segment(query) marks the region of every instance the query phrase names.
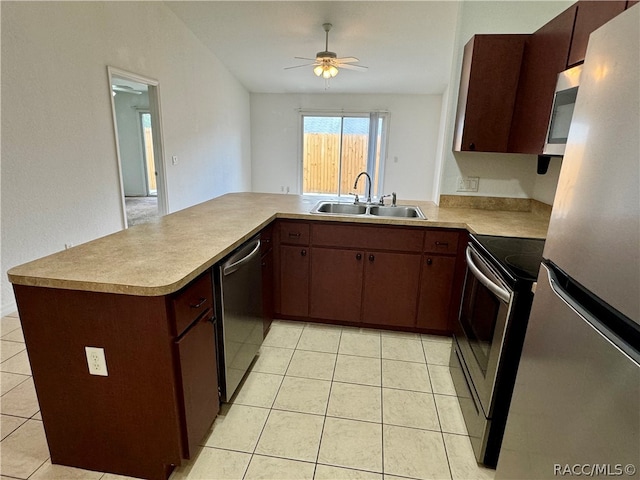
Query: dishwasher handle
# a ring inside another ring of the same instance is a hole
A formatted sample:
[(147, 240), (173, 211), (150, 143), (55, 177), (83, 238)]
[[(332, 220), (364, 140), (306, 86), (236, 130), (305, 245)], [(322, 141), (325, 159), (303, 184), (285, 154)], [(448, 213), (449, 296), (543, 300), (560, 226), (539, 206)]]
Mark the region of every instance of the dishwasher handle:
[(237, 270), (243, 265), (251, 261), (255, 256), (259, 254), (261, 243), (259, 239), (253, 242), (248, 244), (246, 248), (242, 249), (245, 251), (249, 248), (252, 250), (245, 256), (241, 258), (236, 260), (235, 256), (233, 257), (222, 266), (222, 271), (224, 276), (227, 276), (233, 273)]

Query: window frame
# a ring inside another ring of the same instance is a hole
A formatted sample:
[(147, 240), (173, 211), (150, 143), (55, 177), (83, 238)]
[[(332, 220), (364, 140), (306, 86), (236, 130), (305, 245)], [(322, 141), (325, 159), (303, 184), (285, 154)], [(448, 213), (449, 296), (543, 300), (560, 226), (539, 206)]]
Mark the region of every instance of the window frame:
[[(304, 117), (337, 117), (341, 118), (343, 123), (344, 118), (368, 118), (371, 120), (372, 114), (377, 115), (382, 121), (381, 127), (377, 133), (381, 136), (378, 166), (379, 171), (377, 183), (373, 183), (375, 168), (375, 160), (372, 158), (369, 148), (367, 154), (367, 171), (372, 179), (372, 187), (371, 185), (372, 198), (381, 196), (383, 192), (384, 178), (389, 135), (390, 112), (381, 110), (364, 111), (323, 110), (299, 110), (299, 132), (298, 136), (299, 148), (297, 167), (298, 169), (298, 190), (303, 195), (335, 197), (339, 198), (350, 196), (348, 192), (324, 193), (308, 193), (304, 192)], [(372, 122), (370, 120), (369, 129), (369, 147), (371, 144)], [(340, 162), (342, 162), (342, 150), (339, 155), (341, 155)], [(343, 135), (341, 122), (341, 136)], [(339, 176), (341, 168), (339, 168)]]

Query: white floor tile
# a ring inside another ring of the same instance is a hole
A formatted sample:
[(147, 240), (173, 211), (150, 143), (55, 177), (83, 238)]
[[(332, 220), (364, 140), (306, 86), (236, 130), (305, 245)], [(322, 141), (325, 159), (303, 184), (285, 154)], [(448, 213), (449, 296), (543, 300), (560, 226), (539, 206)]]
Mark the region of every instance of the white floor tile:
[(384, 425), (384, 475), (395, 475), (417, 479), (429, 480), (434, 479), (447, 479), (451, 478), (443, 440), (440, 432), (387, 425)]
[(433, 395), (428, 393), (382, 388), (383, 398), (383, 423), (386, 424), (438, 431), (441, 431)]
[(450, 371), (448, 366), (438, 365), (433, 365), (429, 364), (428, 367), (433, 393), (447, 395), (455, 395), (456, 393), (452, 378), (451, 377)]
[(424, 392), (431, 392), (431, 386), (428, 369), (426, 364), (384, 359), (382, 361), (382, 386), (385, 387)]
[(244, 478), (244, 480), (313, 480), (314, 474), (315, 463), (263, 456), (255, 455), (252, 458)]
[(35, 472), (49, 457), (49, 452), (42, 422), (34, 420), (28, 420), (3, 440), (1, 444), (0, 455), (0, 471), (7, 476), (19, 478), (27, 478)]
[(24, 375), (31, 375), (31, 370), (28, 357), (26, 349), (24, 350), (1, 363), (0, 364), (0, 371), (5, 372), (14, 373)]
[(230, 403), (267, 408), (271, 408), (280, 387), (283, 377), (282, 375), (278, 375), (255, 372), (251, 372), (246, 377), (232, 399)]
[(303, 325), (292, 325), (277, 323), (274, 322), (271, 327), (267, 336), (263, 341), (263, 345), (268, 346), (295, 349), (303, 330)]
[(274, 409), (291, 411), (314, 414), (324, 415), (326, 411), (331, 387), (331, 381), (286, 376), (281, 386), (273, 406)]
[(0, 323), (0, 338), (6, 335), (11, 332), (15, 331), (16, 329), (21, 328), (21, 322), (17, 316), (10, 315), (1, 318)]
[(381, 391), (380, 387), (345, 383), (333, 382), (327, 412), (327, 416), (337, 417), (356, 420), (360, 420), (380, 423), (382, 420), (381, 397)]
[(427, 364), (442, 365), (449, 366), (449, 359), (451, 351), (451, 344), (443, 342), (425, 341), (423, 339), (423, 346), (426, 358)]
[(334, 377), (334, 381), (367, 385), (380, 386), (382, 374), (381, 371), (381, 360), (377, 358), (372, 358), (356, 356), (343, 355), (339, 354), (337, 359)]
[(324, 426), (318, 459), (318, 463), (377, 472), (382, 472), (382, 424), (327, 417)]
[(292, 376), (301, 377), (324, 380), (331, 380), (333, 376), (336, 359), (336, 355), (330, 353), (312, 352), (300, 350), (296, 350), (293, 356), (286, 373), (287, 376)]
[(406, 361), (409, 362), (425, 363), (425, 359), (421, 341), (418, 339), (387, 336), (382, 336), (382, 357), (386, 359)]
[(441, 425), (442, 432), (464, 435), (468, 434), (462, 413), (459, 405), (458, 398), (454, 396), (438, 395), (434, 395), (435, 400)]
[(368, 471), (358, 470), (319, 464), (316, 467), (314, 480), (383, 480), (383, 476), (381, 474)]
[(175, 469), (169, 480), (198, 480), (211, 479), (242, 480), (251, 458), (250, 454), (214, 448), (205, 447), (199, 453), (195, 460), (189, 462)]
[(23, 328), (19, 328), (15, 330), (2, 336), (2, 340), (24, 343), (25, 342), (24, 335), (22, 329)]
[(4, 362), (6, 360), (27, 349), (23, 343), (11, 341), (4, 340), (0, 340), (0, 362)]
[(253, 372), (267, 373), (284, 375), (288, 367), (294, 352), (293, 349), (265, 346), (267, 345), (262, 345), (256, 358), (256, 360), (252, 367)]
[(29, 418), (39, 411), (39, 406), (34, 384), (32, 379), (29, 379), (14, 388), (2, 397), (2, 401), (0, 404), (0, 414)]
[(246, 452), (252, 454), (254, 450), (269, 414), (269, 410), (267, 409), (234, 404), (234, 405), (225, 404), (215, 421), (213, 427), (212, 432), (203, 444), (208, 447), (217, 447)]
[(255, 453), (269, 456), (273, 456), (296, 460), (315, 462), (322, 432), (324, 416), (272, 410), (268, 419), (256, 448)]
[(10, 416), (6, 415), (0, 415), (0, 440), (5, 438), (28, 420), (26, 418)]
[(0, 372), (0, 396), (5, 394), (14, 388), (27, 380), (32, 377), (27, 375), (17, 374), (6, 372)]
[(351, 331), (345, 329), (342, 333), (338, 353), (342, 354), (376, 358), (380, 358), (381, 354), (381, 343), (379, 334), (365, 333)]
[(333, 327), (307, 325), (303, 332), (296, 349), (330, 353), (337, 353), (342, 329)]
[(103, 472), (98, 472), (60, 465), (52, 464), (50, 460), (47, 460), (30, 478), (31, 479), (37, 480), (100, 480), (103, 476)]
[(474, 454), (469, 438), (466, 436), (449, 434), (445, 433), (443, 435), (452, 476), (454, 480), (465, 480), (469, 479), (486, 480), (493, 480), (495, 476), (495, 470), (484, 467), (476, 462)]

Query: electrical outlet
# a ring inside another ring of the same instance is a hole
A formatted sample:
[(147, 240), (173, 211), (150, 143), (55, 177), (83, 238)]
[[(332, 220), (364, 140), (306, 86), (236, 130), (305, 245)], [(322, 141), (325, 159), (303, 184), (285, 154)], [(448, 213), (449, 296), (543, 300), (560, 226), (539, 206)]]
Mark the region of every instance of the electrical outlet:
[(458, 177), (458, 185), (456, 191), (461, 192), (478, 192), (479, 182), (479, 177)]
[(103, 348), (95, 347), (90, 347), (86, 346), (85, 349), (87, 360), (89, 372), (92, 375), (104, 376), (108, 376), (108, 374), (105, 356)]

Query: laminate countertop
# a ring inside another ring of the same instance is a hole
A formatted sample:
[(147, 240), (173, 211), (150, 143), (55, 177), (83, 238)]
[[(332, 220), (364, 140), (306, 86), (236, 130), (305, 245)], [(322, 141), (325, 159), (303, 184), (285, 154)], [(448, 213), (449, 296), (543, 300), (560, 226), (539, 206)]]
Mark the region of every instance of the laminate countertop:
[(545, 238), (549, 221), (549, 213), (524, 212), (440, 207), (431, 202), (398, 200), (398, 204), (419, 205), (427, 220), (381, 217), (367, 217), (311, 214), (311, 210), (322, 197), (251, 193), (231, 193), (160, 218), (151, 223), (138, 225), (10, 269), (7, 274), (12, 284), (145, 296), (166, 295), (177, 291), (277, 218), (377, 224), (467, 229), (470, 233), (520, 237)]

